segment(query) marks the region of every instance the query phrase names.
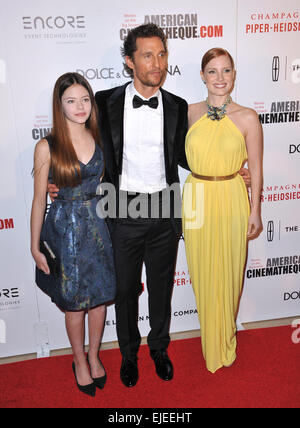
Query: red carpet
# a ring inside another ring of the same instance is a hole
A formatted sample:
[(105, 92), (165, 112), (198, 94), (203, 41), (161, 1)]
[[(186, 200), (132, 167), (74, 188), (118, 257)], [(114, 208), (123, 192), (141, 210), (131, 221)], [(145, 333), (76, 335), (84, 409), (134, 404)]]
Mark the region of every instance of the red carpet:
[(238, 357), (232, 368), (223, 368), (213, 375), (206, 370), (200, 347), (200, 338), (172, 342), (169, 349), (169, 354), (174, 364), (175, 374), (174, 380), (170, 382), (163, 382), (156, 376), (153, 363), (146, 346), (141, 347), (139, 355), (139, 366), (140, 378), (136, 387), (128, 389), (122, 385), (119, 376), (121, 357), (118, 349), (102, 351), (101, 357), (108, 374), (108, 382), (103, 391), (97, 390), (96, 398), (87, 398), (77, 390), (71, 369), (72, 356), (55, 357), (0, 366), (0, 408), (51, 408), (64, 407), (71, 408), (78, 407), (87, 408), (91, 407), (106, 408), (218, 408), (254, 407), (265, 408), (298, 408), (300, 404), (300, 344), (294, 344), (291, 339), (293, 329), (290, 326), (238, 332)]

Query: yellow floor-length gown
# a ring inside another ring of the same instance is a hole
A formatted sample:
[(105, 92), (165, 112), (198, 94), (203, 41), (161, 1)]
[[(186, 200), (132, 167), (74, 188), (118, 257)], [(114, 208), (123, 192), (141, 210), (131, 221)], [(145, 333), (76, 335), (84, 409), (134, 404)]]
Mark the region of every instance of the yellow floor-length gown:
[[(221, 181), (211, 181), (195, 178), (190, 174), (184, 186), (183, 209), (183, 225), (187, 259), (199, 315), (202, 347), (207, 369), (213, 373), (223, 366), (230, 366), (236, 358), (236, 319), (242, 287), (247, 245), (247, 232), (249, 212), (249, 203), (248, 194), (243, 179), (239, 174), (233, 179)], [(237, 173), (247, 158), (247, 153), (244, 137), (235, 124), (226, 116), (219, 121), (213, 121), (204, 114), (189, 130), (186, 140), (186, 153), (190, 168), (193, 173), (203, 176), (227, 176)]]

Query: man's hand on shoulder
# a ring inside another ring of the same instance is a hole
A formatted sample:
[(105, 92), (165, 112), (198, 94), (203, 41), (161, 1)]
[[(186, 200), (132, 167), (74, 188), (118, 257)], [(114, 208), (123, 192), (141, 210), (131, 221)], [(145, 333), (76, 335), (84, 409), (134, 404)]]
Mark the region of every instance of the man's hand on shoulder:
[(49, 182), (48, 181), (47, 190), (49, 194), (49, 196), (52, 202), (54, 202), (55, 198), (56, 198), (59, 191), (59, 190), (56, 186), (56, 185)]
[(241, 168), (239, 171), (239, 173), (242, 177), (243, 178), (245, 183), (247, 187), (250, 187), (251, 185), (251, 176), (249, 170), (245, 168)]

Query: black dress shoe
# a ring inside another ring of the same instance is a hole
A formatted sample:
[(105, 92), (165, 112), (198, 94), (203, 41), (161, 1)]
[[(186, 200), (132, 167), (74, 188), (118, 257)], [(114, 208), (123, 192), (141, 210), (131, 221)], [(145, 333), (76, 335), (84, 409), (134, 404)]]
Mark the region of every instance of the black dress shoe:
[[(107, 375), (104, 367), (101, 361), (98, 356), (99, 361), (103, 368), (105, 373), (105, 375), (101, 377), (95, 378), (92, 377), (94, 383), (97, 388), (102, 390), (104, 387), (107, 379)], [(91, 369), (89, 361), (89, 357), (87, 353), (87, 361), (90, 368), (91, 371)]]
[(151, 357), (154, 361), (157, 375), (163, 380), (165, 381), (169, 381), (173, 379), (173, 366), (167, 354), (166, 350), (151, 350), (150, 353)]
[(126, 387), (131, 387), (135, 386), (138, 380), (139, 375), (138, 374), (137, 358), (129, 359), (125, 357), (123, 357), (122, 362), (120, 373), (120, 377), (123, 383)]
[(96, 389), (94, 382), (85, 386), (79, 385), (77, 379), (75, 367), (75, 363), (73, 361), (72, 366), (73, 372), (74, 374), (78, 389), (83, 393), (92, 397), (95, 397)]

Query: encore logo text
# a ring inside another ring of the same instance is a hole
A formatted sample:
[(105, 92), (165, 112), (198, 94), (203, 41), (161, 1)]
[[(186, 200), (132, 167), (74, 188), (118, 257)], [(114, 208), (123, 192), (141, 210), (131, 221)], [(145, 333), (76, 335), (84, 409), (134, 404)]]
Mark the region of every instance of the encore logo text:
[(54, 16), (44, 17), (39, 16), (35, 17), (23, 17), (23, 30), (31, 30), (54, 29), (67, 29), (65, 28), (74, 29), (82, 29), (86, 28), (85, 25), (85, 16), (65, 16), (67, 17), (60, 16), (52, 17)]

